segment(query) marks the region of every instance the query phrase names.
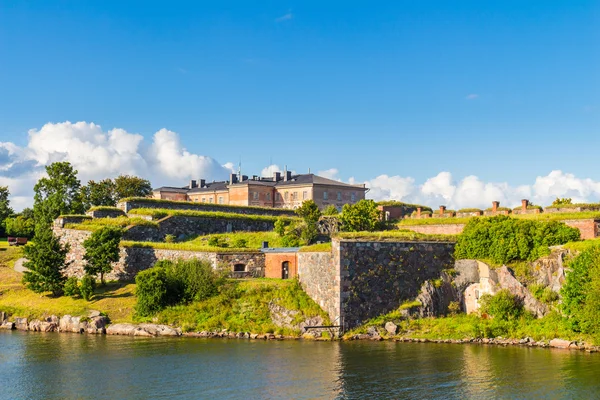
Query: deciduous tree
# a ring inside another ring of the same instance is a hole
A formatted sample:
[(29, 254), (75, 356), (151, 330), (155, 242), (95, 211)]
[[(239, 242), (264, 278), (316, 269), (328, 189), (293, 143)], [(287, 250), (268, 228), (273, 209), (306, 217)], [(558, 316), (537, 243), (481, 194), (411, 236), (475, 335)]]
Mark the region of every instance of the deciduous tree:
[(86, 273), (93, 276), (100, 275), (101, 284), (105, 285), (104, 275), (112, 271), (112, 263), (117, 262), (119, 258), (120, 251), (119, 246), (123, 231), (119, 228), (111, 226), (106, 226), (92, 233), (89, 238), (84, 241), (83, 245), (86, 251), (83, 258), (86, 262), (84, 269)]
[(121, 199), (131, 197), (146, 197), (152, 193), (152, 187), (150, 181), (135, 176), (125, 175), (121, 175), (114, 180), (115, 186), (115, 201), (117, 202)]
[(340, 218), (342, 225), (342, 229), (349, 232), (368, 231), (374, 231), (381, 225), (381, 212), (378, 210), (377, 205), (373, 200), (362, 200), (352, 205), (348, 204), (344, 205)]
[(98, 182), (90, 180), (84, 189), (87, 202), (90, 207), (97, 206), (110, 206), (114, 207), (116, 204), (116, 184), (110, 179), (105, 179)]

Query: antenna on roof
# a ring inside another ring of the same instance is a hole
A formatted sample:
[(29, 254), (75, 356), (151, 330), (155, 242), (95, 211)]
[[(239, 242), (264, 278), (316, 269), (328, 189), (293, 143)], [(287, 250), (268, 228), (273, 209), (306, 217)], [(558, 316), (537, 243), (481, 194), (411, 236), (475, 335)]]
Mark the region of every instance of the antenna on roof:
[(308, 169), (308, 174), (312, 173), (311, 172), (310, 166)]
[(238, 182), (241, 182), (242, 181), (241, 176), (242, 178), (241, 171), (241, 157), (240, 155), (240, 160), (238, 166), (238, 174), (237, 172), (238, 178)]

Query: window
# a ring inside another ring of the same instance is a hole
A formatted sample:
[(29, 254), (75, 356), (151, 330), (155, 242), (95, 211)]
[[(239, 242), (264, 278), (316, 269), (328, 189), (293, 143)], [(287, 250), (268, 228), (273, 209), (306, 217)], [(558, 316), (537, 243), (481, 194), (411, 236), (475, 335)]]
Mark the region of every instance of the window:
[(338, 191), (337, 194), (337, 201), (341, 201), (342, 199), (342, 193)]
[(219, 205), (220, 204), (224, 204), (224, 199), (221, 195), (218, 200)]
[(276, 197), (275, 196), (276, 201), (280, 201), (281, 200), (281, 196), (280, 193), (277, 192), (275, 195)]
[(306, 200), (308, 197), (308, 193), (307, 191), (303, 191), (303, 200)]
[(288, 200), (288, 192), (285, 192), (284, 195), (285, 202), (286, 201)]
[(252, 193), (253, 197), (253, 200), (258, 200), (259, 198), (259, 194), (258, 192), (254, 192)]
[(244, 264), (235, 264), (234, 267), (234, 272), (245, 272), (246, 270), (246, 265)]
[(266, 194), (265, 196), (267, 201), (270, 201), (271, 199), (271, 193), (266, 193)]
[(328, 200), (328, 192), (323, 192), (323, 198), (324, 200)]
[(299, 193), (295, 192), (293, 194), (292, 200), (296, 201), (297, 199), (298, 201), (298, 194)]
[(204, 202), (202, 203), (206, 202), (206, 198), (202, 198), (201, 202)]
[(211, 198), (213, 197), (209, 198), (209, 203), (213, 203), (213, 198)]
[(356, 196), (355, 192), (351, 192), (351, 201), (354, 202), (355, 202), (356, 198)]

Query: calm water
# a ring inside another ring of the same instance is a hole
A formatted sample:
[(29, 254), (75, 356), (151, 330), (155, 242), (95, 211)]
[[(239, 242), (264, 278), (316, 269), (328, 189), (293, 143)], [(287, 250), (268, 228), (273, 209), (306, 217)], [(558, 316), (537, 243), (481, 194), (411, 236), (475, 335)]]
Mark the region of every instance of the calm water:
[(198, 339), (155, 339), (48, 333), (2, 332), (0, 336), (0, 399), (137, 399), (157, 398), (256, 399), (347, 399), (410, 398), (421, 399), (496, 398), (583, 399), (600, 398), (600, 355), (557, 350), (467, 345), (372, 342), (333, 343), (321, 342), (269, 342), (229, 341)]

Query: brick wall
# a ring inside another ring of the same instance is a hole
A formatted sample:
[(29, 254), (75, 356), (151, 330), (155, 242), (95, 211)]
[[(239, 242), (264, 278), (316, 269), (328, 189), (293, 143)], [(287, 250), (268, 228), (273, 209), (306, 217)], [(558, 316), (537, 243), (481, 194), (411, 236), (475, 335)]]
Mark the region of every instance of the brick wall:
[(562, 221), (567, 225), (571, 227), (578, 228), (581, 234), (581, 239), (593, 239), (600, 236), (600, 226), (600, 220), (587, 219), (585, 220), (566, 220)]
[(282, 278), (282, 264), (287, 261), (289, 264), (289, 278), (293, 278), (298, 275), (297, 270), (297, 253), (271, 253), (267, 252), (265, 255), (265, 278)]

